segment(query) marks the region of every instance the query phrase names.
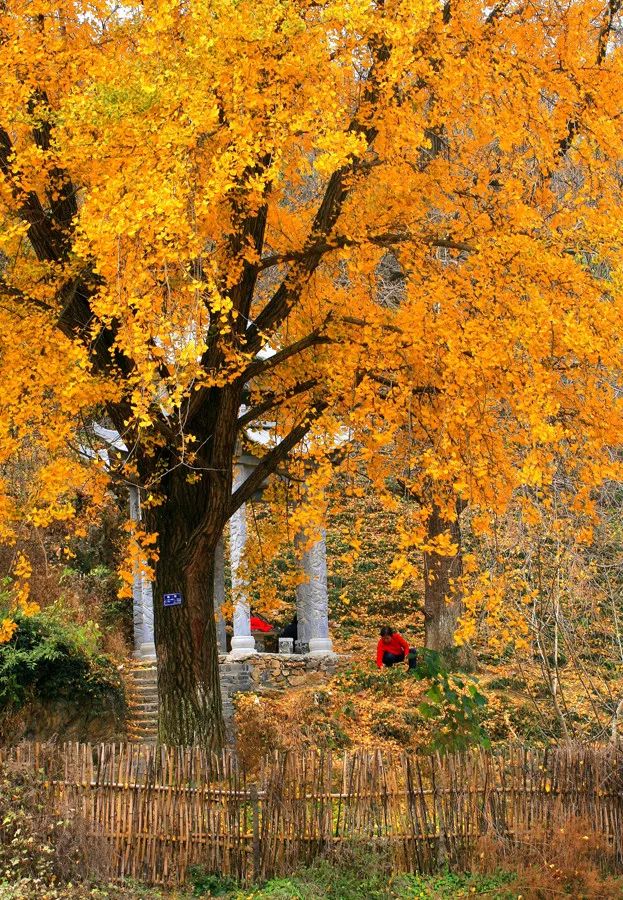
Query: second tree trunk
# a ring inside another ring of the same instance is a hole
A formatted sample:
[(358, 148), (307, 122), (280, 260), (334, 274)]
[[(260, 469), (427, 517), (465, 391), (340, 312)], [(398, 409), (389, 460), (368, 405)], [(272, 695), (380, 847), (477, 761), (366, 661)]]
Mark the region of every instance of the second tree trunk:
[(454, 637), (460, 616), (463, 610), (461, 590), (459, 580), (463, 573), (459, 516), (452, 523), (443, 518), (437, 505), (433, 504), (428, 520), (428, 539), (431, 540), (443, 534), (449, 534), (456, 549), (454, 555), (446, 556), (431, 552), (424, 554), (424, 583), (425, 643), (427, 648), (443, 653), (454, 650)]

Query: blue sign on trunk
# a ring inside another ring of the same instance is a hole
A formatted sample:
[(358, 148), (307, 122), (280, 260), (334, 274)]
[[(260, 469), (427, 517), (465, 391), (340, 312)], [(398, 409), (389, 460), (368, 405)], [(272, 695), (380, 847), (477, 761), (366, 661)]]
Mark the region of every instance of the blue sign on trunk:
[(183, 602), (183, 598), (181, 593), (167, 593), (163, 595), (163, 606), (166, 607), (180, 606)]

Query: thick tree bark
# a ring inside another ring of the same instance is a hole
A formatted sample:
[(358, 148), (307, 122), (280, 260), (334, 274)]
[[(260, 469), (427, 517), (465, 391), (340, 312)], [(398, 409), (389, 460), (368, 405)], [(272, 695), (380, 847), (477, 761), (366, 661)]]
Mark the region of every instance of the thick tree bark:
[(425, 645), (429, 649), (444, 653), (455, 650), (454, 637), (463, 607), (460, 587), (457, 583), (463, 572), (459, 515), (454, 521), (450, 522), (442, 518), (439, 507), (434, 502), (428, 520), (428, 540), (436, 538), (445, 533), (449, 533), (453, 542), (458, 548), (454, 556), (443, 556), (433, 553), (424, 553), (424, 574), (425, 594), (424, 601), (425, 623)]
[[(178, 556), (166, 552), (167, 565), (157, 566), (155, 599), (156, 641), (158, 664), (159, 738), (162, 743), (181, 745), (199, 744), (209, 749), (221, 748), (224, 736), (218, 662), (218, 652), (213, 603), (214, 552), (205, 552), (193, 563), (187, 565), (181, 564)], [(182, 606), (165, 608), (162, 601), (163, 593), (180, 592), (183, 598)]]
[[(198, 744), (209, 749), (217, 749), (223, 744), (224, 734), (218, 664), (218, 649), (214, 609), (214, 573), (215, 551), (222, 529), (223, 511), (219, 516), (213, 484), (211, 491), (204, 478), (195, 484), (186, 482), (187, 473), (181, 470), (167, 477), (167, 499), (163, 505), (152, 510), (147, 519), (158, 533), (158, 558), (155, 569), (154, 611), (156, 644), (158, 661), (159, 739), (170, 746)], [(164, 593), (180, 593), (183, 597), (181, 606), (163, 607)], [(197, 531), (198, 524), (205, 521), (206, 509), (214, 508), (213, 527)], [(222, 491), (222, 507), (229, 499), (229, 492)]]

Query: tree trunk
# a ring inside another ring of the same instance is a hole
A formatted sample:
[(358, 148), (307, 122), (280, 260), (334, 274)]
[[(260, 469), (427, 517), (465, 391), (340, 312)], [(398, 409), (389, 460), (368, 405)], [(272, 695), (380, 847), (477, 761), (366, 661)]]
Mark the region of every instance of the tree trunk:
[[(170, 745), (198, 744), (208, 749), (218, 749), (223, 745), (224, 733), (218, 663), (218, 649), (214, 609), (214, 583), (215, 551), (222, 529), (222, 516), (215, 511), (213, 525), (208, 532), (197, 527), (205, 518), (206, 509), (214, 504), (214, 496), (202, 478), (197, 484), (188, 484), (185, 471), (169, 475), (165, 503), (151, 511), (149, 518), (158, 534), (158, 559), (156, 563), (154, 599), (155, 631), (158, 664), (159, 740)], [(178, 593), (182, 595), (181, 605), (164, 607), (163, 594)], [(223, 493), (222, 504), (229, 498), (230, 490)]]
[(449, 522), (442, 518), (438, 506), (434, 503), (428, 521), (428, 538), (432, 539), (449, 532), (453, 543), (459, 548), (453, 556), (443, 556), (433, 553), (424, 553), (424, 581), (425, 645), (429, 649), (444, 653), (455, 650), (454, 637), (463, 607), (460, 587), (456, 582), (463, 573), (460, 529), (458, 511), (455, 521)]

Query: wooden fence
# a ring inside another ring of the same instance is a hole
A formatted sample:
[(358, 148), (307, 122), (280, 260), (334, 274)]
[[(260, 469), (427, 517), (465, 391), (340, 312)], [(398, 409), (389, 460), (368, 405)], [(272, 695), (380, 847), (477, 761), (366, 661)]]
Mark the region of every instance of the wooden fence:
[(345, 845), (363, 844), (391, 855), (393, 871), (431, 871), (443, 864), (466, 869), (486, 839), (507, 847), (539, 843), (545, 850), (554, 831), (575, 819), (599, 838), (602, 861), (615, 869), (623, 869), (623, 753), (610, 748), (571, 747), (542, 752), (515, 748), (501, 755), (476, 751), (447, 757), (372, 752), (279, 754), (268, 758), (252, 781), (246, 777), (233, 754), (210, 755), (198, 749), (174, 749), (133, 744), (111, 745), (67, 744), (55, 747), (27, 744), (0, 752), (0, 761), (38, 770), (48, 786), (54, 809), (79, 818), (96, 841), (105, 841), (113, 876), (129, 876), (153, 883), (181, 883), (190, 865), (199, 864), (209, 871), (231, 875), (244, 882), (285, 874), (322, 853), (329, 855)]

